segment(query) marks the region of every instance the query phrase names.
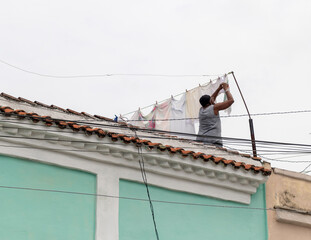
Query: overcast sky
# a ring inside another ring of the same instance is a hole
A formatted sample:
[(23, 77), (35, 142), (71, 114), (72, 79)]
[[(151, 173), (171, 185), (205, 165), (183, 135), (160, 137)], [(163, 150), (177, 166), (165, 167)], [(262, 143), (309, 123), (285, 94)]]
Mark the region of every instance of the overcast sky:
[[(251, 113), (305, 110), (310, 110), (311, 72), (311, 0), (283, 1), (264, 0), (260, 1), (232, 0), (199, 1), (194, 0), (120, 1), (78, 1), (12, 0), (0, 2), (0, 28), (1, 32), (0, 45), (0, 59), (16, 66), (39, 73), (55, 75), (120, 74), (192, 74), (197, 75), (206, 74), (215, 75), (234, 71)], [(97, 114), (112, 118), (115, 114), (126, 113), (167, 98), (207, 82), (215, 77), (148, 77), (128, 76), (64, 79), (35, 76), (15, 69), (0, 63), (1, 91), (8, 94), (93, 114)], [(254, 117), (256, 139), (261, 140), (311, 144), (311, 112), (289, 115)], [(223, 137), (249, 138), (248, 118), (223, 118)], [(245, 114), (246, 110), (232, 78), (230, 77), (231, 90), (235, 99), (232, 114)], [(272, 162), (273, 166), (299, 171), (303, 170), (308, 164), (284, 163)], [(310, 155), (285, 159), (294, 161), (311, 160)], [(288, 155), (271, 156), (271, 158), (292, 157)]]

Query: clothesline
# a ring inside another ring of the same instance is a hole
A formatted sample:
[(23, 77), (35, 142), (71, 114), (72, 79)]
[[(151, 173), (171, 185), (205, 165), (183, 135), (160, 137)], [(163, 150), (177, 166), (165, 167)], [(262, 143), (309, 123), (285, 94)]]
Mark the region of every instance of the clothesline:
[[(201, 107), (199, 100), (201, 96), (206, 94), (211, 95), (217, 90), (221, 83), (228, 83), (228, 75), (226, 74), (210, 82), (187, 91), (182, 93), (180, 99), (176, 99), (174, 96), (165, 100), (160, 103), (153, 104), (151, 112), (147, 114), (142, 113), (140, 108), (136, 111), (134, 113), (131, 118), (131, 122), (136, 126), (137, 126), (149, 129), (157, 129), (161, 130), (182, 132), (195, 134), (195, 129), (196, 119), (198, 118), (198, 114)], [(184, 119), (179, 121), (157, 121), (157, 119)], [(223, 89), (218, 93), (224, 93)], [(119, 118), (123, 120), (122, 114)], [(230, 108), (229, 110), (228, 114), (230, 114)]]
[[(205, 86), (209, 84), (209, 83), (218, 79), (221, 77), (225, 76), (226, 75), (232, 74), (232, 72), (229, 72), (229, 73), (221, 75), (214, 79), (201, 85), (198, 86)], [(137, 111), (137, 110), (133, 111), (132, 111), (125, 114), (121, 114), (119, 115), (123, 117), (134, 113)], [(142, 108), (138, 108), (141, 110), (146, 109), (150, 107), (152, 107), (155, 105), (153, 104), (146, 106)], [(180, 93), (176, 95), (172, 96), (173, 97), (175, 98), (180, 96), (185, 93), (184, 92)], [(165, 99), (161, 101), (157, 102), (159, 104), (164, 102), (170, 99), (168, 98), (166, 99)], [(196, 87), (193, 88), (189, 90), (185, 90), (187, 91), (190, 91), (195, 89)], [(206, 76), (208, 76), (207, 74)]]

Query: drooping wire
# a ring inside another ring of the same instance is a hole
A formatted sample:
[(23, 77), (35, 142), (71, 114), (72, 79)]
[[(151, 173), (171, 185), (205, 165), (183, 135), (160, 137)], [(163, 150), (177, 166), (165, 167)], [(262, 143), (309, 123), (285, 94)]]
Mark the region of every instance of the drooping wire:
[[(137, 144), (138, 155), (140, 156), (139, 163), (142, 177), (144, 184), (146, 188), (148, 198), (151, 212), (154, 226), (155, 233), (156, 235), (156, 239), (159, 240), (159, 236), (156, 223), (154, 211), (153, 203), (152, 203), (149, 189), (146, 172), (145, 173), (144, 161), (142, 153), (141, 145), (139, 144)], [(134, 131), (136, 138), (138, 138), (136, 131)]]
[[(36, 188), (24, 187), (10, 186), (0, 185), (0, 188), (7, 189), (21, 190), (32, 191), (46, 192), (59, 193), (65, 194), (80, 195), (87, 196), (104, 197), (117, 199), (132, 200), (134, 201), (149, 202), (149, 199), (137, 198), (134, 197), (116, 196), (105, 194), (99, 194), (79, 192), (60, 190), (50, 189)], [(204, 204), (200, 203), (180, 202), (175, 201), (157, 200), (153, 200), (153, 202), (167, 204), (179, 205), (192, 206), (208, 207), (223, 208), (236, 209), (257, 210), (265, 210), (276, 211), (276, 209), (272, 208), (249, 207), (245, 206), (230, 206), (224, 205)]]
[(141, 77), (139, 76), (158, 77), (200, 77), (215, 76), (219, 76), (219, 74), (191, 74), (186, 75), (178, 74), (141, 74), (121, 73), (115, 73), (97, 74), (77, 75), (55, 75), (40, 73), (28, 70), (17, 66), (0, 59), (1, 63), (9, 66), (18, 70), (31, 74), (43, 77), (56, 78), (94, 78), (103, 77), (124, 76), (134, 76)]
[[(284, 143), (278, 142), (271, 142), (277, 146), (272, 146), (263, 144), (263, 150), (261, 146), (260, 151), (263, 152), (262, 155), (287, 154), (299, 153), (300, 154), (310, 153), (311, 151), (311, 145), (299, 144), (285, 145), (283, 146)], [(0, 135), (0, 138), (22, 139), (37, 140), (45, 141), (62, 142), (86, 143), (90, 143), (107, 145), (112, 143), (104, 143), (91, 141), (81, 140), (56, 139), (52, 137), (50, 138), (42, 138), (31, 136), (24, 136), (4, 135)], [(237, 145), (240, 147), (244, 144), (243, 142), (237, 144), (239, 141), (239, 139), (233, 139), (229, 141), (228, 142), (226, 138), (223, 138), (227, 144), (234, 145), (235, 140)], [(173, 139), (168, 137), (156, 136), (151, 137), (149, 136), (145, 136), (145, 138), (164, 139)], [(24, 128), (30, 130), (34, 130), (45, 133), (52, 132), (58, 132), (56, 131), (44, 130), (40, 130), (29, 128)], [(196, 146), (185, 146), (185, 148), (192, 149), (202, 149), (202, 147)], [(242, 151), (246, 151), (248, 150), (237, 149), (235, 150)], [(269, 148), (273, 148), (270, 151)], [(245, 138), (245, 144), (246, 142), (247, 144), (246, 140)], [(71, 133), (69, 132), (64, 132), (67, 133)], [(13, 128), (15, 127), (10, 127)]]
[[(275, 112), (257, 113), (252, 114), (252, 118), (254, 116), (264, 116), (281, 115), (288, 114), (307, 113), (311, 113), (311, 110), (298, 110), (296, 111), (291, 111)], [(155, 119), (151, 120), (156, 122), (159, 121), (174, 121), (193, 120), (197, 120), (200, 118), (173, 118), (169, 119)], [(247, 114), (236, 114), (234, 115), (220, 115), (219, 117), (221, 118), (233, 118), (242, 117), (246, 117), (249, 115)], [(149, 120), (140, 119), (142, 120), (133, 120), (129, 119), (125, 121), (128, 122), (144, 122)], [(214, 117), (211, 118), (218, 118), (218, 115)]]
[[(140, 110), (143, 110), (148, 108), (154, 106), (154, 104), (153, 104), (140, 108)], [(121, 114), (122, 117), (125, 116), (129, 115), (137, 111), (133, 111), (123, 114)], [(218, 78), (223, 76), (231, 74), (233, 72), (231, 72), (227, 74), (215, 75), (209, 75), (212, 76), (218, 76)], [(158, 100), (158, 104), (162, 103), (170, 99), (170, 98), (166, 99), (163, 100), (159, 101)], [(214, 79), (212, 80), (211, 80), (207, 83), (205, 83), (201, 86), (204, 86), (208, 84), (213, 81), (214, 81), (218, 79)], [(183, 92), (173, 96), (175, 98), (182, 95), (183, 94), (185, 93)], [(196, 88), (197, 87), (190, 89), (188, 90), (190, 91)], [(208, 75), (203, 75), (206, 76), (210, 76)]]
[[(260, 151), (265, 152), (270, 154), (277, 153), (289, 153), (289, 154), (297, 152), (298, 153), (309, 153), (311, 145), (304, 144), (288, 143), (281, 142), (261, 141), (257, 140), (256, 142)], [(228, 144), (238, 144), (240, 148), (242, 145), (248, 146), (251, 140), (248, 139), (232, 138), (224, 137), (220, 137)], [(149, 133), (172, 133), (177, 135), (181, 135), (198, 136), (195, 134), (190, 134), (178, 132), (172, 132), (156, 130), (143, 129), (139, 129), (139, 131), (145, 131)], [(164, 137), (159, 135), (147, 136), (142, 137), (149, 139), (175, 139), (170, 136)], [(36, 125), (38, 124), (27, 123), (19, 121), (2, 120), (2, 122), (18, 123), (19, 124)], [(119, 128), (123, 129), (124, 126), (115, 126), (106, 124), (107, 127), (112, 128)], [(53, 141), (68, 141), (63, 139), (50, 139)], [(39, 130), (37, 131), (49, 132), (53, 132), (53, 130)], [(0, 136), (1, 137), (8, 137), (19, 138), (21, 137), (9, 136)], [(128, 127), (125, 127), (128, 131), (132, 129)], [(80, 132), (75, 134), (84, 134), (86, 133)], [(50, 127), (57, 127), (55, 124)], [(8, 125), (6, 128), (10, 128)], [(36, 139), (31, 137), (30, 139)], [(274, 150), (268, 150), (269, 148)], [(31, 130), (37, 130), (35, 129), (30, 129)], [(181, 138), (177, 140), (182, 140)], [(14, 128), (16, 127), (11, 127)], [(57, 132), (59, 131), (54, 131)], [(64, 132), (67, 133), (69, 132)]]
[[(172, 134), (169, 136), (158, 136), (160, 135), (154, 136), (142, 136), (140, 137), (159, 139), (175, 139), (171, 136), (179, 136), (198, 137), (196, 136), (204, 137), (204, 135), (200, 135), (189, 133), (172, 131), (168, 131), (155, 129), (147, 129), (139, 128), (132, 126), (116, 125), (97, 123), (92, 122), (88, 122), (89, 124), (94, 126), (95, 127), (105, 127), (127, 130), (133, 130), (150, 133), (165, 134)], [(260, 140), (256, 140), (256, 144), (262, 144), (271, 146), (272, 145), (294, 146), (299, 147), (311, 147), (311, 145), (307, 144), (301, 144), (282, 142), (268, 141)], [(211, 138), (215, 138), (224, 140), (229, 142), (248, 143), (251, 141), (250, 139), (240, 138), (224, 137), (208, 136)], [(23, 125), (39, 126), (36, 124), (28, 123), (20, 121), (4, 120), (0, 120), (0, 124), (2, 122), (15, 123)], [(61, 121), (68, 122), (68, 120), (64, 119), (58, 119), (52, 118), (53, 121)], [(40, 120), (44, 120), (47, 118), (39, 117), (35, 117), (36, 119)], [(177, 140), (188, 140), (193, 141), (193, 139), (181, 138)], [(58, 127), (55, 125), (53, 125), (49, 127)], [(74, 123), (79, 123), (79, 121), (74, 121)], [(0, 112), (3, 116), (4, 113)]]

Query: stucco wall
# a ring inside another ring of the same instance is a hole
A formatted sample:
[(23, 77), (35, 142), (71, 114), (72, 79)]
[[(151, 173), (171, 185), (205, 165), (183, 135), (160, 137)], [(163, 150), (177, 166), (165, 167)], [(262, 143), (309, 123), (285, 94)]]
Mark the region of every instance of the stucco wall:
[[(267, 239), (266, 218), (266, 212), (263, 210), (204, 206), (192, 206), (162, 203), (154, 203), (155, 216), (160, 239), (172, 240), (207, 239), (219, 240), (228, 239), (248, 240), (252, 239)], [(151, 214), (148, 202), (120, 199), (119, 204), (119, 240), (136, 240), (155, 239), (155, 236)], [(150, 191), (152, 199), (181, 202), (192, 203), (206, 204), (222, 206), (227, 206), (265, 208), (265, 200), (264, 185), (261, 185), (258, 189), (257, 193), (252, 195), (251, 204), (247, 205), (220, 200), (187, 193), (174, 191), (152, 186), (150, 186)], [(120, 196), (147, 199), (145, 186), (142, 184), (124, 180), (120, 180)]]
[(79, 240), (94, 240), (95, 234), (95, 209), (96, 201), (94, 196), (90, 196), (51, 192), (5, 188), (5, 186), (12, 187), (20, 187), (42, 189), (48, 189), (66, 191), (92, 193), (96, 193), (96, 176), (88, 173), (20, 159), (1, 155), (0, 156), (0, 239), (17, 240), (53, 240), (51, 239), (64, 240), (72, 239)]
[(311, 224), (309, 227), (307, 222), (311, 221), (311, 215), (307, 214), (303, 214), (303, 212), (311, 211), (311, 177), (306, 175), (288, 171), (279, 169), (275, 169), (266, 184), (266, 199), (268, 208), (278, 208), (274, 211), (268, 211), (268, 219), (269, 239), (275, 239), (290, 240), (294, 239), (305, 240), (311, 240)]

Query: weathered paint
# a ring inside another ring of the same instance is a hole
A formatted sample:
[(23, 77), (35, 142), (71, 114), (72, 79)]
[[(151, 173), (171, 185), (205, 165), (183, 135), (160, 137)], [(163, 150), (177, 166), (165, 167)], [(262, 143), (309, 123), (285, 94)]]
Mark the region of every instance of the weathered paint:
[(278, 169), (277, 168), (273, 170), (272, 174), (266, 184), (266, 188), (267, 208), (278, 208), (274, 211), (268, 211), (268, 221), (269, 239), (273, 239), (292, 240), (292, 239), (307, 240), (311, 240), (311, 218), (310, 214), (304, 214), (303, 212), (311, 212), (311, 176), (286, 170)]
[[(73, 194), (26, 190), (8, 189), (0, 187), (0, 239), (21, 240), (53, 240), (51, 239), (64, 240), (72, 239), (79, 240), (94, 240), (95, 236), (95, 212), (96, 200), (94, 196), (77, 195)], [(89, 173), (59, 167), (0, 155), (0, 186), (7, 186), (58, 190), (65, 191), (91, 193), (96, 193), (96, 176)]]
[[(215, 240), (232, 239), (244, 240), (249, 239), (266, 239), (267, 231), (266, 226), (266, 214), (264, 210), (218, 207), (182, 205), (162, 203), (154, 203), (155, 216), (160, 239), (167, 240), (211, 239)], [(119, 199), (119, 240), (136, 240), (155, 239), (155, 234), (150, 210), (148, 202), (124, 199)], [(158, 200), (180, 202), (204, 204), (223, 206), (231, 206), (261, 208), (265, 208), (265, 196), (264, 187), (262, 184), (258, 189), (257, 193), (252, 195), (251, 204), (248, 205), (210, 198), (197, 195), (169, 190), (162, 188), (150, 186), (151, 198)], [(120, 180), (120, 196), (147, 199), (145, 186), (143, 184), (124, 180)]]

